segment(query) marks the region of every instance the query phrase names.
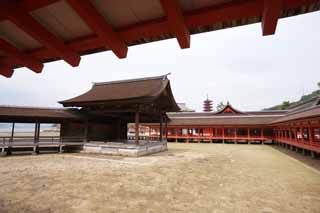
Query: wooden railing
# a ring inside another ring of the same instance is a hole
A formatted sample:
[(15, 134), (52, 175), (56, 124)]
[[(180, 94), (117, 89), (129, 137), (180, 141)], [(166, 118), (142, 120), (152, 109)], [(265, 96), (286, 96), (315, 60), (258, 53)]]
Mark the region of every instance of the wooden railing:
[(34, 138), (36, 137), (30, 136), (16, 136), (12, 137), (9, 136), (5, 137), (0, 137), (0, 146), (5, 147), (23, 146), (46, 145), (74, 145), (82, 144), (83, 142), (83, 138), (81, 137), (70, 137), (50, 136), (42, 136), (37, 139)]

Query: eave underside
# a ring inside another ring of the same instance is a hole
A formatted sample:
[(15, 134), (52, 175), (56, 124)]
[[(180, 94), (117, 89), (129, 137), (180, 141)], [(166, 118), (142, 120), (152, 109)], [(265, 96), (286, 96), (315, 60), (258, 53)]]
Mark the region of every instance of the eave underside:
[[(23, 66), (33, 69), (36, 73), (42, 71), (41, 65), (34, 66), (39, 63), (63, 59), (73, 66), (77, 66), (79, 60), (78, 56), (104, 51), (111, 50), (119, 57), (127, 46), (132, 46), (176, 37), (180, 43), (183, 37), (188, 35), (262, 22), (268, 32), (276, 27), (276, 20), (278, 19), (320, 10), (320, 0), (281, 0), (280, 11), (278, 16), (271, 17), (274, 13), (270, 13), (267, 18), (263, 17), (266, 7), (263, 0), (206, 1), (206, 4), (200, 1), (193, 0), (191, 4), (181, 0), (174, 14), (166, 13), (168, 8), (177, 7), (169, 4), (166, 8), (158, 0), (146, 1), (141, 4), (134, 6), (127, 2), (117, 1), (109, 5), (96, 1), (92, 2), (94, 7), (90, 14), (83, 14), (83, 5), (72, 6), (72, 1), (47, 0), (41, 1), (22, 0), (18, 10), (16, 6), (12, 6), (11, 11), (16, 15), (0, 13), (0, 37), (13, 45), (17, 49), (0, 50), (0, 73), (10, 78), (11, 69)], [(107, 31), (113, 36), (105, 40), (101, 39)], [(183, 33), (171, 26), (177, 26), (188, 29)], [(39, 22), (41, 26), (34, 28), (24, 25), (32, 22), (33, 26)], [(136, 13), (137, 17), (133, 18), (132, 12), (124, 12), (131, 8)], [(48, 42), (46, 35), (52, 37), (53, 43)], [(4, 11), (8, 3), (0, 3)], [(18, 11), (26, 13), (25, 20)], [(101, 15), (105, 21), (101, 23)], [(175, 15), (180, 12), (182, 17)], [(19, 22), (24, 29), (19, 28)], [(104, 28), (98, 28), (102, 24)], [(67, 51), (67, 56), (63, 51)], [(25, 22), (20, 23), (21, 19)], [(185, 44), (182, 48), (189, 45)]]

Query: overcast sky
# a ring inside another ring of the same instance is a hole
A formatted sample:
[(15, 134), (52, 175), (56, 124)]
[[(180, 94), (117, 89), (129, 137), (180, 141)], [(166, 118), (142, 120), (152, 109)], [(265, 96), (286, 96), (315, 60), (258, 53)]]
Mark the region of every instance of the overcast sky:
[(320, 12), (308, 14), (280, 20), (275, 36), (262, 37), (261, 32), (261, 25), (257, 24), (195, 35), (191, 36), (191, 48), (184, 50), (179, 49), (177, 41), (173, 39), (141, 45), (129, 48), (128, 57), (120, 60), (110, 52), (98, 53), (83, 57), (79, 67), (73, 68), (63, 61), (46, 63), (42, 74), (36, 74), (24, 68), (17, 69), (12, 78), (7, 79), (0, 76), (0, 105), (14, 105), (56, 107), (60, 106), (57, 101), (67, 99), (80, 94), (90, 89), (93, 82), (98, 82), (161, 75), (171, 72), (170, 78), (172, 90), (177, 102), (186, 102), (188, 106), (198, 111), (202, 111), (202, 103), (207, 94), (215, 105), (221, 101), (229, 101), (236, 108), (240, 110), (258, 110), (278, 104), (285, 100), (295, 101), (303, 94), (317, 89), (317, 83), (320, 79), (320, 27)]

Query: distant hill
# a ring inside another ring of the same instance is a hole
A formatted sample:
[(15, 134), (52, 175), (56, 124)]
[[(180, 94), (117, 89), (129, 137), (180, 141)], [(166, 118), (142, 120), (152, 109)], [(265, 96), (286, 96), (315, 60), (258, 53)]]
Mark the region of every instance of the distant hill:
[(312, 99), (312, 98), (320, 96), (320, 89), (317, 90), (312, 92), (312, 93), (305, 95), (303, 95), (300, 99), (300, 100), (293, 102), (287, 101), (282, 102), (284, 103), (265, 109), (268, 110), (283, 110), (287, 109), (292, 106), (295, 105), (297, 105), (308, 100)]

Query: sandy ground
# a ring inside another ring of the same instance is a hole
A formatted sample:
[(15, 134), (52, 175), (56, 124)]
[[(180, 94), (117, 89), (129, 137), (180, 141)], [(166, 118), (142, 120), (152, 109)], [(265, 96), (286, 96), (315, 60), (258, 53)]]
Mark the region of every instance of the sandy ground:
[(50, 154), (34, 156), (29, 155), (5, 157), (0, 159), (0, 212), (138, 212), (154, 213), (163, 212), (280, 212), (320, 212), (320, 160), (314, 160), (300, 154), (294, 154), (265, 145), (200, 144), (169, 144), (169, 151), (156, 155), (138, 158), (113, 157), (100, 155), (70, 154)]

